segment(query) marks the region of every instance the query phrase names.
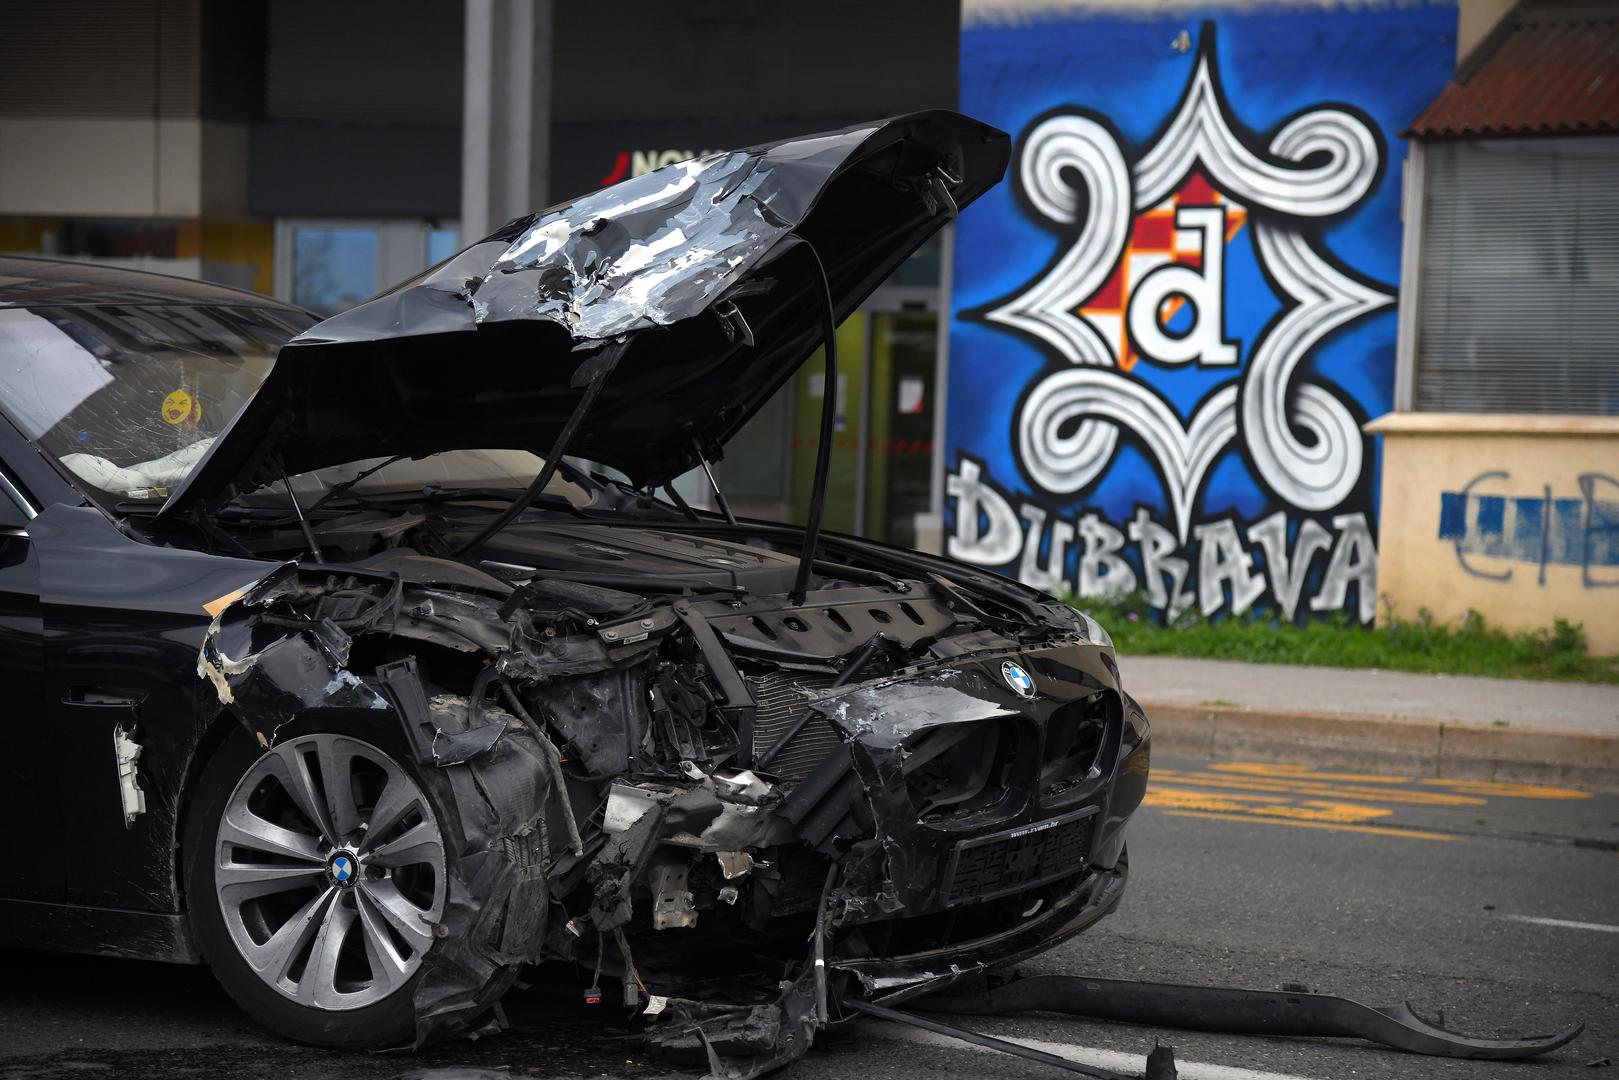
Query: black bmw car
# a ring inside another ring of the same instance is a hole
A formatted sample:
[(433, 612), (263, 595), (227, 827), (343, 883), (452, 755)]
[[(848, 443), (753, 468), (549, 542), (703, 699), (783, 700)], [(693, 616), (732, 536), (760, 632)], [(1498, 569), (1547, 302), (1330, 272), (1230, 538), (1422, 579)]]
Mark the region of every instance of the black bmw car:
[(1149, 726), (1120, 681), (1108, 635), (1083, 613), (1006, 579), (938, 558), (819, 530), (832, 426), (825, 422), (811, 520), (789, 528), (690, 507), (669, 482), (721, 457), (727, 440), (815, 351), (895, 266), (1003, 174), (1007, 136), (954, 113), (935, 112), (684, 162), (509, 225), (420, 277), (325, 323), (262, 296), (151, 275), (19, 258), (0, 259), (0, 655), (6, 685), (0, 936), (8, 944), (207, 964), (247, 1014), (277, 1033), (313, 1044), (371, 1048), (413, 1044), (481, 1022), (523, 968), (642, 1013), (651, 1041), (710, 1050), (745, 1075), (793, 1060), (849, 1000), (901, 1001), (1004, 966), (1074, 936), (1113, 909), (1127, 880), (1123, 827), (1146, 789)]

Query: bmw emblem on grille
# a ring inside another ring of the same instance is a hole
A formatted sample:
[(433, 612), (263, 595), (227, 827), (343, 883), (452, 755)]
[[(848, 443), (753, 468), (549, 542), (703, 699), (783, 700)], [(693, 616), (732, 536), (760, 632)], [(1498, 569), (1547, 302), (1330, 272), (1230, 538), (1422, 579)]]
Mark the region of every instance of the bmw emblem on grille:
[(1030, 698), (1034, 696), (1035, 689), (1033, 680), (1026, 670), (1016, 663), (1011, 661), (1004, 661), (1001, 668), (1004, 679), (1011, 689), (1023, 698)]
[(332, 878), (339, 886), (345, 886), (351, 884), (356, 870), (356, 864), (354, 858), (346, 853), (340, 853), (330, 860), (329, 871)]

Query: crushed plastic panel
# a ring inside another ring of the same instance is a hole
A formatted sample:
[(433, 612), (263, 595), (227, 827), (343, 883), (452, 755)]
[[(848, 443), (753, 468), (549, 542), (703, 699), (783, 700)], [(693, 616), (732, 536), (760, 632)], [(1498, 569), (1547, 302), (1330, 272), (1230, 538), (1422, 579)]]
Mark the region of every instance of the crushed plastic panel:
[(113, 749), (120, 791), (120, 797), (126, 828), (147, 810), (146, 794), (142, 788), (137, 773), (137, 767), (143, 748), (123, 725), (116, 725), (113, 730)]

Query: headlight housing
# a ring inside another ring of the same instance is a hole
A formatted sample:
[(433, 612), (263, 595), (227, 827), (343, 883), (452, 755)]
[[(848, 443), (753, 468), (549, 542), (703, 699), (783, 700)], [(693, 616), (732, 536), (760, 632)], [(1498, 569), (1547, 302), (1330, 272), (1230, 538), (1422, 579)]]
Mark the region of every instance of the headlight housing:
[(1080, 618), (1083, 620), (1085, 635), (1090, 642), (1112, 649), (1114, 645), (1112, 638), (1106, 629), (1098, 622), (1085, 613), (1079, 612)]

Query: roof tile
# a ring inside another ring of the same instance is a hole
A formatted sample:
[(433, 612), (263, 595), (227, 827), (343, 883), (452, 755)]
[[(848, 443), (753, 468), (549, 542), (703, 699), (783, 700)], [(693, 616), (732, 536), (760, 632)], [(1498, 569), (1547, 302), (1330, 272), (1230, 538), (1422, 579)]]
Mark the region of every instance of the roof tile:
[(1612, 17), (1574, 16), (1521, 11), (1507, 17), (1513, 21), (1496, 43), (1494, 49), (1464, 81), (1454, 81), (1415, 119), (1406, 135), (1424, 140), (1508, 136), (1619, 132), (1619, 8)]

